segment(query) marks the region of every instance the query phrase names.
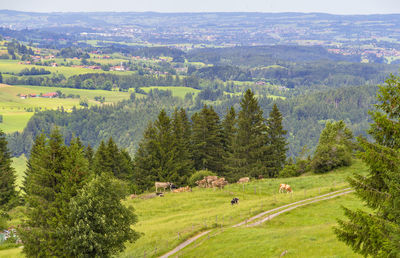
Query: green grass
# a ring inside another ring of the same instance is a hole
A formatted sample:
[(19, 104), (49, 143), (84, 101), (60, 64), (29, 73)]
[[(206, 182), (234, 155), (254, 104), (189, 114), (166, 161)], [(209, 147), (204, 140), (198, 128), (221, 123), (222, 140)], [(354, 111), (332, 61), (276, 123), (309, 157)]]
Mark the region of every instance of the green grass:
[(21, 187), (24, 173), (26, 169), (26, 162), (27, 160), (24, 154), (19, 157), (15, 157), (11, 160), (13, 161), (12, 166), (15, 170), (17, 178), (16, 181), (17, 188)]
[[(347, 187), (346, 178), (354, 173), (367, 174), (367, 168), (357, 159), (351, 167), (337, 169), (329, 173), (321, 175), (311, 175), (294, 178), (256, 180), (245, 185), (231, 184), (220, 190), (194, 188), (193, 192), (183, 193), (166, 193), (164, 197), (159, 197), (151, 199), (128, 199), (124, 201), (125, 205), (134, 207), (139, 220), (137, 224), (133, 226), (135, 230), (144, 234), (136, 243), (126, 243), (126, 250), (118, 257), (143, 257), (145, 252), (147, 257), (156, 257), (169, 251), (186, 239), (208, 228), (214, 228), (221, 225), (229, 226), (242, 221), (263, 211), (275, 208), (296, 201)], [(343, 204), (352, 207), (357, 207), (361, 205), (355, 198), (342, 197), (329, 201), (323, 201), (318, 204), (312, 204), (279, 216), (272, 221), (255, 228), (226, 229), (223, 233), (209, 240), (194, 249), (190, 246), (182, 254), (188, 257), (200, 256), (205, 257), (224, 256), (228, 258), (237, 247), (237, 257), (271, 257), (279, 255), (283, 250), (288, 250), (293, 257), (321, 256), (322, 252), (317, 246), (322, 246), (326, 256), (345, 257), (351, 257), (351, 251), (345, 246), (337, 241), (331, 232), (331, 228), (335, 223), (335, 218), (343, 216), (339, 206)], [(278, 194), (279, 183), (291, 184), (295, 194)], [(23, 208), (18, 206), (13, 215), (15, 226), (20, 222), (23, 215)], [(234, 196), (240, 198), (240, 204), (236, 206), (231, 206), (230, 201)], [(215, 246), (224, 250), (224, 252), (212, 254)], [(310, 251), (301, 249), (302, 242)], [(13, 255), (18, 253), (14, 249), (10, 249)], [(2, 251), (0, 251), (0, 257), (6, 257)], [(226, 242), (222, 236), (230, 240)]]
[[(74, 107), (81, 108), (79, 104), (82, 99), (87, 99), (90, 106), (95, 105), (100, 105), (101, 103), (94, 100), (95, 95), (105, 97), (105, 103), (115, 103), (124, 99), (128, 99), (131, 93), (127, 92), (123, 92), (99, 90), (76, 89), (56, 87), (32, 86), (12, 86), (0, 84), (0, 114), (3, 115), (3, 123), (0, 123), (0, 127), (4, 132), (9, 133), (16, 131), (22, 131), (33, 114), (35, 112), (27, 112), (28, 108), (34, 110), (37, 108), (40, 110), (53, 109), (57, 109), (63, 107), (66, 111), (70, 110)], [(71, 94), (76, 95), (80, 95), (80, 98), (32, 98), (22, 99), (16, 95), (19, 94), (26, 94), (34, 93), (38, 94), (43, 93), (54, 92), (60, 90), (63, 94), (67, 95)]]
[(142, 89), (147, 93), (152, 89), (168, 90), (172, 91), (172, 95), (177, 97), (184, 98), (187, 93), (193, 93), (195, 96), (199, 91), (200, 93), (200, 90), (188, 87), (170, 86), (152, 86), (150, 87), (144, 87), (140, 88)]
[(53, 74), (58, 74), (56, 73), (62, 74), (67, 78), (71, 76), (76, 75), (90, 73), (102, 73), (125, 74), (130, 74), (133, 72), (127, 71), (126, 72), (120, 71), (108, 71), (89, 69), (85, 68), (73, 67), (60, 66), (56, 67), (43, 66), (31, 65), (19, 64), (20, 60), (0, 60), (0, 72), (5, 73), (15, 73), (15, 74), (19, 73), (22, 69), (27, 68), (31, 69), (32, 67), (39, 68), (37, 69), (43, 68), (49, 71)]
[(184, 249), (179, 253), (179, 257), (197, 257), (200, 253), (202, 257), (279, 257), (285, 250), (289, 251), (285, 257), (363, 257), (353, 253), (350, 247), (346, 246), (343, 242), (338, 241), (332, 230), (333, 226), (337, 225), (336, 218), (345, 219), (341, 205), (354, 208), (362, 208), (362, 202), (352, 194), (347, 196), (343, 196), (298, 208), (287, 213), (282, 214), (268, 222), (260, 226), (249, 228), (244, 227), (238, 228), (230, 228), (208, 239), (204, 237), (199, 246), (191, 245)]
[[(268, 179), (252, 182), (244, 186), (236, 184), (228, 185), (223, 191), (208, 189), (200, 189), (196, 188), (190, 193), (167, 193), (165, 197), (146, 200), (136, 199), (126, 201), (126, 204), (134, 207), (139, 218), (139, 222), (134, 229), (145, 234), (134, 244), (127, 244), (127, 250), (120, 256), (125, 257), (136, 257), (143, 256), (145, 252), (149, 256), (157, 256), (165, 253), (188, 238), (207, 228), (213, 228), (215, 224), (232, 225), (261, 212), (292, 202), (336, 190), (347, 186), (346, 178), (353, 173), (366, 173), (366, 168), (360, 161), (356, 161), (352, 167), (339, 169), (324, 175), (313, 175), (294, 178), (280, 179)], [(278, 194), (279, 183), (288, 183), (294, 188), (293, 196), (286, 194)], [(232, 207), (229, 201), (234, 197), (239, 197), (240, 205)], [(203, 253), (196, 251), (197, 255)]]

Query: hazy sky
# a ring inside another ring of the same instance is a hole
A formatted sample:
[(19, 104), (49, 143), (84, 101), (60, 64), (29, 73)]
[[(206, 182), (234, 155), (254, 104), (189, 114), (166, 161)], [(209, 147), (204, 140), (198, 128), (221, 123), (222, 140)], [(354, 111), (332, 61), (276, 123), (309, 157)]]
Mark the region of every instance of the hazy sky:
[(337, 14), (363, 14), (386, 13), (400, 13), (400, 0), (0, 0), (0, 9), (4, 9), (39, 12), (47, 12), (60, 11), (65, 12), (76, 11), (126, 11), (141, 12), (145, 11), (166, 12), (321, 12)]

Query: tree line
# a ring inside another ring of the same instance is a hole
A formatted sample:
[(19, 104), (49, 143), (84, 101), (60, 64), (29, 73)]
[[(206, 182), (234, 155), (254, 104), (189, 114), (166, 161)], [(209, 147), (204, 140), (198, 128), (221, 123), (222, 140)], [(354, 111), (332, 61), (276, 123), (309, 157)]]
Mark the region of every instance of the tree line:
[(134, 159), (136, 173), (139, 177), (138, 187), (142, 190), (152, 186), (155, 181), (170, 181), (180, 185), (187, 184), (190, 177), (195, 170), (208, 170), (226, 178), (229, 182), (233, 182), (244, 176), (259, 177), (276, 177), (285, 164), (287, 145), (285, 137), (286, 132), (282, 126), (282, 116), (276, 105), (271, 112), (269, 118), (265, 119), (252, 90), (247, 90), (240, 103), (241, 110), (237, 114), (233, 107), (227, 110), (225, 117), (221, 120), (219, 116), (212, 107), (206, 105), (189, 119), (184, 109), (176, 109), (170, 118), (163, 109), (159, 114), (156, 120), (148, 125), (143, 135)]

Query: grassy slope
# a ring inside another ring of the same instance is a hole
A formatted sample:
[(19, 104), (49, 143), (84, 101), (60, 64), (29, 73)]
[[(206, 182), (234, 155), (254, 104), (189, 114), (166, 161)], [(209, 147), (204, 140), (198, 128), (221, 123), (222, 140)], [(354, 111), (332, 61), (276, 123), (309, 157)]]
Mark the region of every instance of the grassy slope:
[(37, 69), (43, 68), (49, 71), (53, 74), (58, 74), (56, 73), (62, 74), (67, 78), (71, 76), (76, 75), (90, 73), (109, 73), (125, 75), (133, 73), (134, 72), (112, 71), (108, 71), (89, 69), (85, 68), (71, 67), (67, 67), (63, 66), (55, 67), (43, 66), (31, 65), (19, 64), (20, 60), (0, 60), (0, 72), (5, 73), (11, 73), (18, 74), (22, 69), (27, 68), (31, 69), (32, 67), (39, 68)]
[[(54, 87), (30, 86), (11, 86), (3, 84), (0, 84), (0, 114), (3, 115), (3, 123), (0, 123), (0, 129), (7, 133), (18, 131), (22, 131), (33, 114), (33, 112), (26, 112), (25, 109), (32, 108), (41, 108), (41, 110), (52, 109), (56, 109), (62, 106), (66, 110), (68, 110), (75, 106), (79, 108), (80, 99), (88, 99), (89, 105), (97, 105), (101, 103), (94, 100), (95, 96), (104, 96), (106, 103), (117, 102), (129, 98), (130, 93), (126, 92), (119, 92), (100, 90), (93, 90), (77, 89)], [(17, 94), (25, 94), (34, 93), (38, 94), (43, 93), (53, 92), (58, 90), (67, 95), (69, 94), (80, 95), (80, 98), (68, 98), (64, 99), (56, 98), (34, 98), (22, 99), (17, 96)]]
[[(145, 252), (153, 256), (165, 253), (186, 239), (207, 228), (214, 227), (216, 222), (225, 226), (234, 224), (260, 212), (298, 200), (332, 191), (347, 186), (345, 179), (353, 173), (366, 173), (366, 168), (360, 161), (356, 161), (354, 165), (348, 168), (342, 168), (325, 175), (315, 175), (284, 179), (269, 179), (253, 182), (245, 186), (245, 190), (243, 193), (243, 186), (235, 184), (227, 186), (224, 191), (214, 191), (210, 189), (195, 189), (190, 193), (173, 194), (169, 193), (163, 198), (157, 198), (146, 200), (137, 199), (125, 201), (127, 205), (133, 205), (139, 217), (139, 222), (134, 228), (145, 235), (133, 244), (127, 244), (127, 250), (120, 256), (125, 257), (134, 257), (143, 256)], [(277, 194), (279, 183), (288, 183), (294, 188), (294, 197), (284, 194)], [(229, 201), (235, 196), (240, 198), (240, 205), (232, 207)]]
[(344, 213), (340, 205), (355, 208), (361, 208), (362, 204), (353, 194), (348, 195), (299, 208), (277, 217), (261, 226), (252, 228), (231, 228), (209, 239), (203, 237), (203, 242), (198, 246), (193, 244), (180, 252), (179, 257), (195, 257), (200, 255), (203, 257), (278, 257), (285, 250), (289, 251), (285, 257), (362, 257), (353, 253), (350, 247), (337, 240), (333, 232), (332, 227), (336, 225), (336, 218), (344, 218)]
[(26, 159), (25, 155), (21, 155), (20, 157), (11, 159), (13, 160), (12, 166), (15, 170), (17, 178), (16, 181), (16, 182), (18, 189), (21, 185), (23, 177), (26, 167), (26, 163), (27, 159)]
[(140, 88), (142, 89), (147, 93), (152, 89), (168, 90), (172, 91), (173, 96), (184, 98), (187, 93), (191, 93), (196, 95), (200, 90), (188, 87), (170, 86), (154, 86), (150, 87), (144, 87)]
[[(214, 228), (216, 223), (226, 226), (234, 224), (261, 212), (267, 210), (302, 199), (336, 190), (347, 186), (345, 179), (353, 173), (366, 173), (367, 169), (360, 161), (355, 161), (351, 167), (339, 169), (324, 175), (313, 175), (283, 179), (267, 179), (255, 181), (244, 186), (236, 184), (229, 185), (223, 190), (202, 189), (196, 188), (192, 192), (175, 194), (168, 193), (162, 198), (125, 200), (124, 203), (135, 208), (139, 221), (134, 229), (145, 234), (135, 243), (126, 243), (127, 248), (121, 257), (136, 257), (143, 256), (146, 252), (146, 257), (162, 255), (186, 239), (207, 228)], [(248, 242), (243, 247), (260, 245), (261, 238), (267, 237), (268, 241), (262, 243), (268, 243), (267, 249), (273, 254), (281, 252), (281, 248), (286, 248), (291, 252), (297, 252), (295, 248), (304, 241), (308, 241), (308, 245), (326, 243), (323, 248), (330, 249), (329, 245), (337, 246), (339, 242), (332, 236), (331, 227), (335, 222), (335, 218), (342, 216), (338, 204), (345, 203), (339, 200), (347, 200), (350, 207), (360, 205), (357, 200), (345, 197), (341, 197), (332, 201), (324, 201), (311, 207), (321, 205), (317, 212), (319, 219), (310, 217), (309, 212), (286, 221), (286, 216), (303, 212), (304, 207), (277, 218), (269, 223), (276, 227), (265, 229), (268, 225), (233, 233), (228, 232), (242, 229), (230, 229), (226, 231), (227, 237), (231, 238), (235, 245), (230, 246), (230, 242), (222, 241), (210, 242), (212, 252), (212, 245), (222, 245), (233, 250), (248, 238)], [(278, 194), (279, 183), (288, 183), (294, 188), (294, 195), (285, 194)], [(301, 238), (290, 238), (291, 244), (284, 247), (281, 244), (289, 242), (283, 237), (297, 229), (302, 234), (295, 234)], [(349, 250), (342, 246), (337, 252), (338, 257), (350, 254)], [(240, 205), (232, 207), (229, 202), (233, 196), (240, 198)], [(258, 249), (254, 248), (253, 257), (264, 255), (265, 249)], [(192, 250), (188, 246), (188, 255), (195, 254), (199, 255), (204, 250)], [(267, 230), (276, 230), (278, 237), (269, 234), (265, 234)], [(0, 251), (0, 257), (10, 252), (15, 252), (13, 248), (9, 250)], [(280, 232), (282, 223), (287, 223), (285, 227)], [(205, 248), (205, 253), (209, 242), (200, 248)], [(310, 249), (311, 255), (317, 249)], [(258, 238), (251, 238), (255, 233)], [(297, 227), (296, 224), (301, 224), (302, 228)], [(324, 206), (328, 202), (333, 204)], [(244, 252), (240, 257), (246, 256)], [(239, 238), (243, 235), (247, 238)]]

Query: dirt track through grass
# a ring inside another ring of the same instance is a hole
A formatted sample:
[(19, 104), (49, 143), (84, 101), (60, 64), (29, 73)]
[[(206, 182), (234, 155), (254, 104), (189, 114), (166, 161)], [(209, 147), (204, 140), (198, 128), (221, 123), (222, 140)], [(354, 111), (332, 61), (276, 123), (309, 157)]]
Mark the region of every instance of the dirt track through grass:
[[(253, 227), (261, 224), (266, 221), (270, 220), (275, 217), (281, 214), (300, 207), (320, 201), (327, 200), (347, 194), (354, 192), (354, 190), (350, 190), (350, 188), (346, 188), (336, 191), (332, 192), (311, 198), (306, 199), (278, 207), (261, 213), (235, 225), (231, 226), (231, 228), (235, 227), (239, 227), (245, 225), (248, 227)], [(166, 258), (170, 256), (175, 254), (187, 246), (191, 244), (203, 236), (210, 233), (213, 230), (207, 230), (187, 240), (180, 244), (172, 250), (164, 255), (160, 256), (160, 258)], [(268, 214), (268, 216), (258, 221), (251, 224), (248, 224), (249, 221), (253, 221), (263, 217)]]

